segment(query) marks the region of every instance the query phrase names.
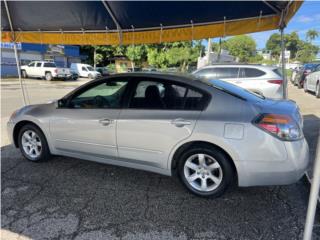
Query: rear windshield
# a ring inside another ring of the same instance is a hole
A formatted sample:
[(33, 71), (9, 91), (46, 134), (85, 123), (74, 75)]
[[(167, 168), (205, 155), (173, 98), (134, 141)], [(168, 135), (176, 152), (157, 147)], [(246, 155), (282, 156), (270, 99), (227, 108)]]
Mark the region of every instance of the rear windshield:
[(265, 99), (265, 97), (249, 91), (243, 88), (239, 87), (235, 85), (224, 81), (218, 80), (209, 80), (210, 84), (211, 84), (215, 87), (221, 90), (244, 100), (255, 101), (260, 101), (264, 99)]
[(318, 65), (316, 64), (305, 64), (303, 68), (306, 70), (312, 70)]
[(273, 72), (282, 77), (282, 73), (281, 69), (277, 68), (272, 70), (274, 71)]

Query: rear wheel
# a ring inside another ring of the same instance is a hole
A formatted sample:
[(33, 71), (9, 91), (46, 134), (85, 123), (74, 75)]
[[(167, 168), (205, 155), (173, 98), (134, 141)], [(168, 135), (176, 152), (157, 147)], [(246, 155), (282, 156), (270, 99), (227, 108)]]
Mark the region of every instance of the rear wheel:
[(23, 126), (19, 132), (18, 141), (19, 147), (21, 152), (25, 158), (31, 161), (36, 162), (45, 160), (49, 159), (51, 155), (49, 149), (46, 139), (44, 135), (39, 128), (31, 124), (26, 124), (28, 125)]
[(23, 78), (28, 78), (28, 76), (25, 70), (22, 70), (21, 73)]
[(228, 159), (223, 152), (217, 149), (213, 148), (209, 148), (205, 146), (198, 146), (188, 150), (181, 155), (181, 159), (178, 164), (178, 169), (180, 178), (182, 182), (187, 188), (191, 192), (199, 196), (206, 197), (217, 197), (223, 194), (226, 190), (230, 184), (234, 176), (233, 169)]
[(319, 82), (316, 86), (316, 90), (315, 94), (316, 98), (320, 98), (320, 84)]
[(48, 73), (45, 73), (45, 78), (47, 81), (51, 81), (52, 79), (52, 74), (50, 72), (46, 72)]
[(304, 92), (308, 92), (307, 85), (306, 81), (303, 86)]

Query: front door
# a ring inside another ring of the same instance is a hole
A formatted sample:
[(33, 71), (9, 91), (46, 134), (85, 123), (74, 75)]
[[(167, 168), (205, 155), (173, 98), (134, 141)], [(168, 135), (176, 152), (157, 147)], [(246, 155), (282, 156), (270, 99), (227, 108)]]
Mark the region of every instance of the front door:
[(120, 112), (121, 102), (128, 81), (120, 80), (112, 80), (110, 81), (101, 81), (94, 83), (74, 94), (68, 101), (65, 107), (56, 109), (55, 116), (50, 122), (50, 131), (51, 135), (54, 140), (54, 145), (57, 150), (79, 154), (87, 154), (99, 157), (117, 156), (116, 131), (117, 118)]
[(117, 137), (119, 157), (130, 160), (134, 163), (139, 163), (153, 167), (163, 168), (166, 169), (170, 152), (176, 144), (190, 136), (194, 128), (203, 106), (203, 93), (188, 88), (188, 86), (167, 81), (162, 81), (158, 79), (144, 79), (138, 82), (132, 93), (127, 109), (122, 110), (119, 116), (117, 124)]

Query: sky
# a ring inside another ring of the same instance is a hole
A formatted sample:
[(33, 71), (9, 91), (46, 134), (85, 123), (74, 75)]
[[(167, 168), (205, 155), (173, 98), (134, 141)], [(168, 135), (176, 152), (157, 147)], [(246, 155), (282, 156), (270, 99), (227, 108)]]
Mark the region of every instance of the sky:
[[(290, 21), (288, 25), (285, 29), (285, 33), (290, 33), (294, 31), (298, 33), (300, 39), (305, 40), (306, 32), (310, 29), (314, 29), (320, 32), (320, 0), (317, 1), (307, 0), (302, 5), (298, 11)], [(266, 41), (267, 41), (271, 34), (279, 32), (279, 30), (275, 30), (269, 31), (248, 34), (253, 37), (257, 45), (257, 49), (261, 49), (265, 48)], [(320, 46), (320, 36), (313, 41), (313, 44)], [(218, 42), (218, 38), (212, 40), (215, 42)], [(207, 45), (207, 41), (204, 41), (204, 44)]]

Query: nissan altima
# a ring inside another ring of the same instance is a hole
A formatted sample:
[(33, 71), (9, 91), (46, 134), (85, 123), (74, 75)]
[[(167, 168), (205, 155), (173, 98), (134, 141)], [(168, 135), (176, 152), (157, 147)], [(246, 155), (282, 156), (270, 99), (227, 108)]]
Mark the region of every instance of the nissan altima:
[(308, 165), (308, 147), (302, 131), (303, 121), (298, 108), (294, 102), (286, 100), (277, 101), (268, 99), (226, 82), (215, 80), (202, 80), (192, 77), (154, 73), (128, 73), (115, 75), (92, 81), (80, 87), (61, 99), (51, 103), (26, 106), (14, 112), (8, 123), (8, 131), (12, 141), (26, 159), (35, 162), (49, 159), (53, 155), (61, 155), (144, 170), (172, 176), (178, 176), (187, 189), (200, 196), (220, 197), (231, 184), (242, 186), (273, 185), (291, 184), (299, 180), (303, 175)]

